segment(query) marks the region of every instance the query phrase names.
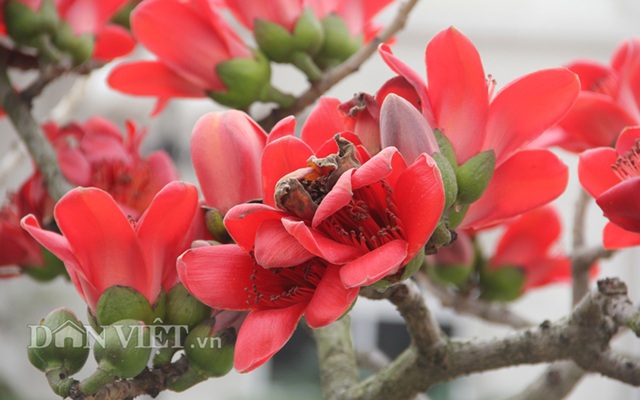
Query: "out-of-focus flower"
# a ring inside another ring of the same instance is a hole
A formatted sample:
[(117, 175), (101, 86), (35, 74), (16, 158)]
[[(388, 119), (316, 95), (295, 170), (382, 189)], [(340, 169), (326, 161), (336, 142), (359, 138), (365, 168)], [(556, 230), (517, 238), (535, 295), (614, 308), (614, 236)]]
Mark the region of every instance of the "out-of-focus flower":
[(212, 308), (250, 311), (238, 333), (234, 360), (235, 368), (241, 372), (248, 372), (267, 362), (291, 337), (300, 319), (304, 314), (307, 324), (315, 329), (330, 324), (346, 312), (357, 297), (358, 288), (345, 289), (340, 280), (338, 266), (328, 264), (317, 258), (307, 260), (297, 265), (284, 268), (266, 268), (258, 264), (252, 256), (237, 245), (218, 245), (194, 248), (185, 252), (178, 260), (178, 270), (181, 281), (192, 294)]
[(625, 128), (618, 138), (615, 149), (610, 147), (602, 147), (585, 151), (580, 155), (579, 170), (579, 176), (581, 184), (595, 199), (607, 218), (611, 221), (605, 228), (603, 238), (605, 249), (618, 249), (640, 244), (640, 206), (637, 201), (640, 190), (640, 172), (638, 168), (640, 157), (640, 126)]
[[(540, 71), (527, 75), (508, 84), (494, 96), (495, 81), (490, 77), (486, 78), (479, 54), (469, 39), (454, 28), (449, 28), (436, 35), (426, 47), (427, 82), (392, 54), (388, 46), (382, 45), (379, 52), (389, 66), (412, 86), (415, 92), (407, 98), (410, 103), (419, 107), (430, 128), (443, 134), (452, 146), (454, 163), (461, 168), (479, 154), (492, 152), (495, 156), (495, 170), (482, 196), (472, 204), (459, 210), (464, 217), (459, 227), (478, 229), (496, 224), (501, 221), (548, 203), (564, 191), (568, 177), (567, 168), (557, 157), (547, 150), (527, 149), (526, 146), (563, 117), (574, 103), (579, 91), (578, 78), (565, 68)], [(386, 87), (386, 91), (407, 95), (407, 84), (396, 80), (397, 89)], [(458, 182), (458, 191), (463, 192), (466, 188)]]
[(156, 195), (146, 211), (138, 219), (134, 219), (124, 213), (116, 202), (108, 193), (96, 188), (76, 188), (65, 195), (56, 205), (54, 211), (55, 218), (62, 235), (42, 229), (34, 215), (23, 217), (22, 225), (36, 240), (62, 260), (76, 289), (94, 313), (99, 299), (106, 289), (117, 285), (131, 287), (144, 296), (151, 305), (155, 303), (162, 289), (169, 290), (177, 281), (176, 258), (189, 247), (192, 239), (189, 234), (198, 206), (198, 194), (195, 186), (179, 182), (171, 182)]
[(578, 152), (597, 147), (606, 146), (612, 147), (623, 128), (640, 124), (640, 39), (636, 38), (623, 41), (614, 52), (609, 66), (593, 61), (577, 61), (566, 66), (579, 76), (582, 89), (575, 104), (570, 111), (557, 125), (542, 136), (538, 143), (549, 146), (557, 145), (569, 151)]
[(133, 95), (158, 97), (158, 101), (153, 114), (160, 112), (172, 97), (196, 98), (209, 96), (222, 104), (239, 109), (244, 109), (257, 100), (269, 101), (274, 89), (269, 85), (270, 75), (270, 65), (264, 56), (249, 49), (219, 13), (214, 5), (205, 0), (145, 0), (131, 14), (132, 31), (139, 42), (159, 58), (152, 61), (137, 61), (116, 66), (108, 78), (109, 85), (122, 92)]

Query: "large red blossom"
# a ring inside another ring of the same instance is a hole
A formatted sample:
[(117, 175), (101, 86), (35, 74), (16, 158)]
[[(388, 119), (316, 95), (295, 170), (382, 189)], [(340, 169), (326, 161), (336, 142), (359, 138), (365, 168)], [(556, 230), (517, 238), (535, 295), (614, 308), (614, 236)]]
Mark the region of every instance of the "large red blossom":
[(594, 197), (606, 216), (611, 222), (605, 227), (603, 239), (605, 248), (616, 249), (633, 246), (640, 244), (640, 205), (638, 201), (640, 190), (640, 172), (638, 168), (640, 157), (640, 127), (628, 127), (620, 135), (616, 144), (616, 148), (604, 147), (588, 150), (580, 154), (579, 171), (579, 176), (582, 186)]
[(122, 92), (134, 95), (158, 97), (155, 113), (159, 112), (172, 97), (192, 98), (205, 97), (209, 91), (224, 91), (226, 87), (216, 72), (216, 65), (235, 58), (246, 58), (253, 57), (251, 51), (212, 5), (206, 0), (145, 0), (131, 13), (131, 24), (134, 35), (146, 48), (157, 56), (157, 60), (132, 62), (116, 66), (108, 78), (109, 85)]
[[(496, 158), (495, 171), (486, 190), (480, 199), (471, 205), (460, 227), (478, 229), (489, 226), (547, 203), (564, 191), (568, 177), (567, 167), (548, 150), (526, 149), (527, 145), (556, 123), (569, 111), (579, 93), (579, 82), (575, 74), (563, 68), (538, 71), (511, 82), (493, 96), (495, 81), (486, 77), (479, 54), (468, 38), (454, 28), (449, 28), (437, 34), (429, 43), (426, 50), (427, 82), (395, 56), (387, 45), (380, 46), (380, 54), (389, 66), (412, 86), (415, 92), (406, 99), (420, 108), (430, 128), (440, 130), (452, 144), (459, 165), (479, 153), (488, 150), (494, 151)], [(406, 96), (408, 86), (400, 83), (397, 90), (386, 86), (385, 91), (393, 91)]]
[(358, 288), (345, 288), (340, 281), (338, 266), (328, 264), (317, 258), (307, 260), (297, 265), (286, 268), (265, 268), (257, 264), (253, 257), (237, 245), (219, 245), (215, 246), (199, 247), (187, 251), (178, 260), (179, 277), (187, 289), (211, 308), (250, 311), (238, 333), (234, 359), (235, 368), (241, 372), (248, 372), (260, 366), (270, 359), (290, 338), (303, 314), (308, 325), (317, 328), (330, 324), (346, 312), (357, 297)]
[(177, 281), (176, 258), (190, 246), (192, 226), (198, 207), (198, 194), (195, 186), (179, 182), (172, 182), (160, 191), (139, 219), (133, 219), (125, 214), (109, 194), (97, 188), (75, 188), (68, 193), (55, 205), (54, 216), (62, 235), (42, 229), (33, 214), (23, 218), (22, 225), (36, 240), (63, 261), (71, 279), (77, 290), (94, 313), (100, 295), (108, 288), (117, 285), (132, 287), (148, 299), (150, 304), (154, 304), (163, 287), (168, 291)]
[(613, 146), (620, 132), (626, 127), (640, 124), (640, 38), (624, 40), (614, 52), (608, 66), (594, 61), (582, 60), (571, 63), (567, 67), (579, 76), (582, 90), (574, 106), (556, 127), (541, 137), (541, 143), (548, 145), (557, 145), (569, 151), (579, 152), (592, 148), (604, 146)]

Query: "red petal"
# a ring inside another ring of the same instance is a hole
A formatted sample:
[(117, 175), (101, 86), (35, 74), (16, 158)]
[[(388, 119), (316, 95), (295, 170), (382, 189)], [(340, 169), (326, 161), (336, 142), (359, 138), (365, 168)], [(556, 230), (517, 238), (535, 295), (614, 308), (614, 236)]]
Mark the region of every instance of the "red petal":
[(308, 158), (314, 153), (309, 146), (301, 140), (292, 136), (287, 136), (269, 143), (264, 149), (261, 161), (263, 202), (268, 205), (275, 206), (274, 194), (277, 182), (284, 176), (300, 168), (306, 167)]
[(324, 220), (332, 215), (348, 204), (352, 200), (353, 196), (351, 179), (354, 170), (350, 169), (342, 174), (334, 186), (322, 200), (317, 209), (314, 215), (312, 223), (312, 228), (317, 228)]
[(112, 60), (117, 57), (123, 56), (129, 54), (135, 47), (136, 43), (129, 31), (122, 27), (117, 25), (107, 25), (98, 33), (94, 47), (92, 58), (100, 61), (107, 62)]
[(302, 221), (292, 221), (288, 219), (283, 219), (282, 223), (286, 230), (299, 241), (302, 246), (312, 253), (333, 264), (341, 264), (351, 261), (360, 256), (363, 252), (360, 248), (339, 243), (327, 237), (318, 231), (311, 229)]
[(626, 230), (640, 233), (640, 196), (637, 195), (640, 193), (640, 177), (635, 177), (624, 181), (614, 186), (600, 195), (596, 201), (603, 211), (605, 216), (613, 223)]
[(261, 224), (256, 233), (255, 244), (255, 258), (258, 264), (266, 268), (290, 267), (298, 265), (314, 257), (314, 255), (305, 249), (284, 227), (280, 220), (270, 219), (272, 220), (266, 220)]
[(328, 266), (323, 276), (316, 289), (314, 294), (305, 311), (305, 317), (308, 325), (314, 329), (325, 326), (330, 324), (342, 316), (351, 306), (356, 299), (360, 288), (345, 288), (340, 279), (340, 267), (336, 266)]
[(479, 200), (471, 205), (460, 228), (469, 228), (478, 229), (495, 224), (502, 221), (543, 205), (557, 198), (565, 190), (568, 179), (568, 169), (557, 156), (546, 150), (525, 150), (515, 154), (496, 169), (486, 190)]
[(345, 130), (344, 116), (338, 110), (340, 102), (337, 98), (322, 97), (309, 115), (302, 129), (301, 138), (315, 152), (328, 140), (332, 139), (334, 135)]
[(185, 249), (189, 248), (193, 239), (189, 233), (198, 208), (198, 192), (195, 186), (181, 182), (172, 182), (165, 186), (154, 198), (148, 208), (137, 223), (137, 233), (147, 262), (149, 282), (154, 288), (162, 285), (167, 292), (177, 282), (176, 259)]
[(393, 198), (397, 208), (397, 215), (402, 222), (404, 231), (404, 236), (408, 243), (406, 263), (415, 256), (425, 245), (438, 223), (443, 212), (445, 200), (444, 189), (440, 172), (432, 158), (425, 154), (423, 154), (401, 174), (393, 190)]
[(407, 167), (404, 159), (397, 149), (392, 147), (385, 148), (360, 167), (356, 169), (351, 178), (351, 188), (355, 190), (384, 179), (393, 187), (398, 177)]
[(251, 312), (244, 321), (238, 334), (234, 359), (234, 366), (240, 372), (249, 372), (262, 365), (284, 346), (291, 337), (306, 307), (306, 303), (301, 303), (286, 308), (261, 310)]
[(480, 57), (476, 49), (469, 39), (454, 28), (450, 28), (439, 33), (429, 42), (426, 52), (426, 61), (428, 80), (429, 94), (436, 122), (436, 127), (441, 129), (453, 145), (458, 161), (461, 164), (480, 151), (485, 137), (485, 130), (488, 113), (489, 103), (486, 79)]
[(204, 89), (181, 76), (160, 62), (154, 61), (140, 61), (117, 65), (111, 72), (107, 79), (107, 83), (113, 88), (127, 94), (142, 96), (156, 96), (162, 98), (180, 97), (189, 98), (199, 98), (205, 96)]
[(388, 275), (396, 272), (406, 259), (407, 254), (408, 243), (403, 240), (394, 240), (383, 245), (367, 253), (355, 260), (347, 264), (343, 265), (340, 269), (340, 276), (341, 280), (346, 287), (359, 287), (369, 285), (378, 281)]
[(561, 257), (547, 258), (537, 261), (535, 264), (531, 265), (526, 269), (525, 284), (524, 290), (539, 287), (558, 282), (569, 283), (571, 280), (572, 275), (571, 270), (571, 260), (567, 257), (559, 256)]
[(191, 145), (192, 161), (207, 205), (216, 208), (224, 214), (233, 206), (247, 201), (261, 198), (260, 160), (266, 143), (267, 135), (249, 116), (242, 112), (234, 110), (223, 112), (212, 112), (206, 114), (198, 120), (192, 132)]
[(608, 223), (605, 227), (603, 233), (603, 243), (605, 249), (616, 250), (640, 245), (640, 234), (622, 229), (622, 228), (612, 223)]
[(245, 289), (250, 287), (254, 282), (250, 279), (256, 267), (255, 262), (246, 252), (236, 245), (218, 245), (212, 246), (199, 247), (188, 250), (177, 259), (177, 270), (181, 281), (188, 290), (198, 299), (212, 308), (238, 310), (247, 310), (251, 309), (247, 302), (247, 293)]
[(155, 283), (146, 262), (140, 242), (130, 222), (109, 194), (97, 188), (76, 188), (66, 194), (57, 204), (54, 211), (55, 218), (61, 231), (67, 239), (84, 273), (100, 294), (109, 287), (115, 285), (131, 286), (145, 296), (150, 303), (154, 303), (161, 287)]
[(545, 258), (551, 246), (560, 239), (561, 225), (559, 217), (552, 207), (543, 207), (524, 214), (513, 222), (508, 224), (498, 243), (494, 255), (491, 260), (492, 266), (512, 265), (524, 267)]
[(253, 251), (255, 245), (256, 235), (260, 226), (265, 220), (274, 219), (278, 221), (288, 214), (266, 205), (252, 203), (250, 204), (242, 204), (234, 207), (225, 215), (224, 224), (229, 233), (236, 243), (247, 252)]
[(597, 198), (602, 193), (620, 182), (620, 178), (615, 173), (611, 167), (615, 164), (618, 155), (614, 149), (605, 147), (585, 151), (580, 155), (578, 169), (579, 179), (581, 184), (589, 194)]
[(496, 153), (497, 166), (509, 157), (516, 151), (539, 136), (547, 129), (556, 124), (569, 110), (577, 98), (580, 88), (577, 76), (566, 69), (561, 68), (535, 72), (512, 82), (500, 91), (490, 105), (483, 150), (493, 149)]
[(640, 126), (631, 126), (623, 129), (618, 138), (616, 144), (616, 150), (619, 155), (624, 155), (628, 152), (637, 147), (637, 143), (640, 139)]
[(267, 140), (267, 144), (268, 144), (280, 138), (288, 136), (293, 136), (295, 133), (296, 121), (294, 116), (288, 116), (279, 121), (272, 129), (268, 136)]
[(616, 73), (609, 67), (596, 62), (586, 61), (579, 61), (567, 65), (567, 68), (578, 75), (581, 87), (583, 91), (593, 91), (603, 79), (604, 79), (609, 75)]

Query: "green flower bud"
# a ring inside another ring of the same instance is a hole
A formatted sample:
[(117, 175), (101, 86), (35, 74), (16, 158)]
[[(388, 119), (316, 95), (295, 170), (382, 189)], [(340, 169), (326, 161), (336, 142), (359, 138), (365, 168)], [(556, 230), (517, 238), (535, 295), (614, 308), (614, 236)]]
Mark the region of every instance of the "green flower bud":
[(252, 104), (257, 101), (274, 101), (281, 105), (286, 107), (291, 105), (296, 99), (280, 94), (270, 85), (271, 69), (268, 59), (259, 51), (254, 51), (254, 58), (236, 58), (221, 63), (216, 66), (216, 72), (226, 87), (227, 91), (211, 91), (208, 94), (212, 99), (221, 104), (236, 109), (246, 110)]
[(458, 196), (458, 190), (456, 174), (454, 168), (446, 157), (440, 153), (433, 153), (432, 157), (433, 157), (441, 173), (445, 194), (445, 210), (454, 204)]
[(269, 59), (279, 63), (287, 63), (291, 62), (292, 55), (299, 52), (306, 53), (312, 55), (316, 54), (320, 48), (324, 38), (324, 34), (322, 25), (311, 9), (306, 9), (301, 15), (296, 23), (293, 32), (290, 33), (287, 29), (280, 25), (265, 20), (257, 19), (254, 24), (254, 36), (260, 48)]
[(100, 297), (96, 306), (96, 318), (98, 325), (105, 326), (124, 319), (130, 319), (142, 321), (148, 324), (152, 324), (155, 319), (164, 317), (165, 307), (165, 296), (161, 294), (152, 308), (147, 299), (133, 288), (125, 286), (113, 286), (106, 289)]
[(479, 199), (487, 187), (490, 181), (494, 171), (496, 158), (493, 150), (488, 150), (477, 154), (468, 160), (457, 169), (456, 173), (458, 188), (458, 203), (465, 205), (470, 204)]
[(450, 209), (449, 216), (449, 221), (448, 223), (449, 229), (453, 229), (457, 228), (464, 218), (469, 209), (469, 205), (463, 205), (456, 204)]
[(481, 298), (492, 301), (497, 301), (506, 302), (515, 300), (522, 294), (525, 281), (525, 274), (523, 270), (515, 266), (512, 267), (506, 266), (490, 270), (486, 268), (481, 272), (480, 278)]
[(143, 322), (130, 319), (126, 319), (117, 322), (105, 327), (101, 334), (100, 339), (96, 341), (94, 349), (94, 356), (99, 366), (99, 368), (121, 378), (130, 378), (134, 377), (144, 370), (149, 360), (151, 353), (151, 346), (149, 329)]
[(448, 138), (438, 129), (434, 129), (433, 132), (439, 147), (441, 154), (446, 157), (453, 169), (457, 170), (458, 166), (457, 159), (452, 145)]
[(92, 35), (85, 34), (83, 35), (75, 35), (70, 26), (66, 23), (61, 23), (53, 36), (53, 42), (58, 49), (70, 55), (74, 65), (78, 65), (88, 60), (92, 56), (94, 44), (94, 39)]
[(223, 222), (224, 220), (224, 215), (218, 210), (214, 208), (206, 208), (205, 221), (206, 227), (209, 233), (213, 236), (215, 240), (221, 243), (231, 243), (231, 238), (226, 229)]
[(191, 366), (199, 371), (203, 374), (210, 377), (217, 377), (225, 375), (233, 368), (234, 348), (237, 335), (235, 328), (227, 328), (217, 332), (214, 331), (215, 323), (215, 319), (211, 318), (202, 322), (189, 333), (185, 341), (184, 350)]
[(363, 39), (362, 34), (356, 37), (352, 37), (344, 20), (340, 17), (334, 14), (330, 14), (321, 20), (325, 38), (322, 47), (314, 59), (319, 66), (324, 70), (331, 68), (343, 62), (356, 52), (363, 45)]
[(55, 31), (60, 20), (55, 6), (51, 0), (45, 0), (42, 4), (40, 11), (35, 11), (18, 1), (8, 1), (4, 6), (4, 19), (7, 31), (9, 35), (16, 43), (29, 45), (38, 35), (49, 33), (51, 34)]
[(439, 224), (436, 227), (429, 240), (425, 246), (428, 254), (432, 254), (436, 253), (438, 249), (449, 244), (454, 237), (449, 229), (445, 223), (441, 220)]
[(35, 367), (44, 372), (54, 369), (64, 371), (69, 375), (75, 374), (83, 367), (88, 357), (89, 351), (87, 344), (87, 331), (71, 310), (61, 308), (51, 312), (39, 325), (31, 327), (31, 339), (28, 348), (28, 358)]
[(461, 289), (468, 282), (473, 271), (472, 265), (458, 264), (453, 265), (440, 265), (430, 266), (428, 269), (428, 273), (435, 282), (442, 285), (447, 285), (451, 284)]
[(211, 313), (211, 309), (201, 302), (188, 292), (182, 283), (178, 283), (169, 291), (166, 297), (166, 312), (164, 321), (166, 325), (178, 325), (187, 326), (189, 331), (205, 319), (210, 317)]

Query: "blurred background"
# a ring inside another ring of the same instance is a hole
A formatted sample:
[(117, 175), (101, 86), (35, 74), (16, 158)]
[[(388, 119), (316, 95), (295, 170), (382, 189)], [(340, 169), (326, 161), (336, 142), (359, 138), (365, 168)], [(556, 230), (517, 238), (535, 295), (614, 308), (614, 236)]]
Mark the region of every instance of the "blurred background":
[[(395, 54), (424, 76), (424, 49), (431, 37), (440, 30), (453, 25), (469, 37), (481, 53), (486, 73), (492, 74), (500, 88), (515, 78), (540, 69), (560, 66), (576, 59), (591, 59), (607, 64), (614, 49), (623, 39), (640, 35), (640, 0), (433, 0), (420, 2), (394, 45)], [(63, 123), (73, 120), (82, 122), (92, 115), (102, 115), (121, 125), (129, 118), (150, 131), (144, 146), (148, 151), (159, 148), (168, 150), (180, 168), (184, 180), (197, 183), (189, 158), (189, 136), (195, 122), (202, 114), (220, 107), (209, 101), (174, 100), (158, 118), (149, 118), (155, 100), (124, 96), (109, 89), (104, 83), (108, 66), (86, 78), (65, 77), (49, 87), (35, 104), (35, 113), (39, 121), (50, 119)], [(49, 284), (39, 284), (26, 277), (0, 281), (0, 385), (9, 385), (20, 399), (48, 399), (53, 395), (43, 375), (29, 364), (26, 355), (30, 324), (35, 324), (55, 307), (68, 306), (83, 320), (86, 313), (84, 304), (71, 285), (59, 278)], [(296, 335), (275, 358), (262, 368), (244, 376), (233, 372), (221, 379), (212, 379), (181, 394), (163, 392), (159, 399), (192, 399), (211, 398), (228, 400), (320, 398), (320, 393), (314, 343), (307, 329), (298, 329)], [(401, 318), (390, 304), (359, 299), (351, 315), (355, 345), (361, 351), (379, 348), (393, 358), (409, 343)], [(539, 365), (510, 368), (466, 377), (434, 387), (429, 394), (432, 399), (454, 399), (473, 400), (505, 398), (519, 392), (537, 377), (546, 367)], [(0, 196), (16, 189), (31, 172), (30, 160), (16, 134), (5, 119), (0, 124)], [(566, 315), (570, 308), (570, 286), (557, 285), (528, 293), (512, 304), (514, 310), (533, 321), (554, 320)], [(327, 93), (346, 101), (357, 91), (372, 93), (394, 73), (375, 55), (360, 70)], [(429, 305), (450, 334), (461, 337), (493, 337), (509, 331), (470, 317), (461, 316), (441, 307), (437, 299), (428, 297)], [(588, 375), (570, 395), (569, 399), (640, 399), (640, 390), (598, 376)], [(640, 252), (632, 248), (602, 263), (600, 276), (619, 276), (629, 285), (631, 299), (640, 302), (640, 266), (636, 265)], [(564, 246), (568, 251), (571, 240), (571, 220), (579, 186), (576, 175), (576, 156), (559, 152), (572, 171), (568, 190), (557, 202), (565, 224)], [(284, 67), (275, 69), (273, 85), (290, 92), (301, 93), (306, 87), (305, 79), (295, 70)], [(599, 243), (604, 220), (599, 209), (592, 205), (588, 218), (588, 240), (591, 245)], [(640, 353), (640, 341), (627, 333), (615, 339), (614, 347), (629, 353)], [(383, 25), (395, 15), (397, 5), (393, 5), (378, 18)], [(269, 111), (262, 105), (251, 110), (257, 117)], [(88, 375), (89, 363), (77, 377)], [(137, 56), (147, 57), (142, 49)]]

